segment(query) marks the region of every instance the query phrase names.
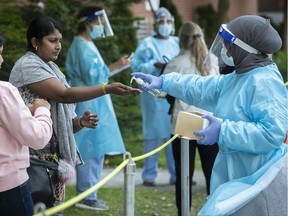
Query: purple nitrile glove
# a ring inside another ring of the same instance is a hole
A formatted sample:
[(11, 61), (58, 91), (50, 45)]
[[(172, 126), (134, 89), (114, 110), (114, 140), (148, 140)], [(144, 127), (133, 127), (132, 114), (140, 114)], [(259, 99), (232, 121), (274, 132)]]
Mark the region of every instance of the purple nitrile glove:
[(198, 131), (196, 131), (193, 133), (197, 136), (202, 136), (202, 139), (198, 140), (197, 141), (198, 144), (208, 145), (212, 145), (216, 143), (219, 139), (219, 135), (221, 126), (222, 125), (222, 121), (210, 115), (203, 115), (202, 118), (206, 118), (210, 122), (208, 126), (202, 130)]
[(135, 78), (140, 78), (145, 82), (149, 84), (146, 87), (142, 88), (141, 89), (146, 92), (152, 89), (161, 89), (162, 87), (163, 78), (140, 72), (135, 72), (130, 75), (137, 77)]

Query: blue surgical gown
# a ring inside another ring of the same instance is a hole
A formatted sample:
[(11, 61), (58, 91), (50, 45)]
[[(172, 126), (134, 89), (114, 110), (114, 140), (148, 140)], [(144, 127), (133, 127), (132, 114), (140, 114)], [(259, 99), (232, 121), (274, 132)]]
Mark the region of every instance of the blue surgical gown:
[[(216, 158), (213, 169), (210, 188), (211, 193), (206, 203), (200, 211), (198, 215), (229, 215), (234, 213), (258, 195), (261, 191), (265, 190), (287, 162), (287, 146), (283, 143), (288, 125), (287, 104), (287, 91), (285, 87), (281, 76), (276, 65), (272, 64), (267, 66), (254, 69), (246, 73), (240, 74), (232, 73), (227, 75), (202, 77), (195, 75), (186, 75), (182, 76), (177, 73), (173, 73), (163, 76), (163, 85), (162, 90), (188, 103), (213, 112), (215, 116), (224, 120), (220, 130), (219, 141), (219, 152)], [(285, 188), (281, 188), (287, 196), (287, 183)], [(285, 176), (284, 182), (287, 181), (287, 169)], [(287, 201), (287, 197), (284, 196), (283, 199)]]
[[(167, 40), (158, 39), (153, 36), (149, 36), (139, 43), (134, 55), (131, 67), (135, 71), (146, 73), (158, 76), (160, 75), (160, 69), (155, 67), (153, 63), (159, 62), (163, 62), (168, 61), (174, 58), (180, 51), (178, 38), (174, 36), (170, 36)], [(142, 124), (143, 136), (145, 140), (154, 139), (166, 139), (170, 137), (171, 128), (170, 117), (168, 113), (170, 105), (165, 98), (157, 98), (145, 92), (140, 95), (140, 102), (142, 114)]]
[[(75, 138), (80, 152), (84, 160), (95, 158), (100, 158), (106, 154), (108, 155), (121, 154), (125, 152), (125, 148), (114, 110), (111, 98), (109, 94), (107, 94), (98, 98), (83, 102), (77, 103), (76, 112), (78, 115), (82, 115), (84, 111), (90, 110), (92, 112), (97, 114), (99, 119), (98, 126), (94, 129), (85, 128), (75, 134)], [(102, 58), (97, 48), (93, 42), (84, 40), (77, 36), (75, 36), (68, 53), (66, 61), (66, 67), (69, 78), (69, 82), (71, 86), (84, 86), (101, 85), (101, 82), (108, 83), (109, 74), (109, 70)]]

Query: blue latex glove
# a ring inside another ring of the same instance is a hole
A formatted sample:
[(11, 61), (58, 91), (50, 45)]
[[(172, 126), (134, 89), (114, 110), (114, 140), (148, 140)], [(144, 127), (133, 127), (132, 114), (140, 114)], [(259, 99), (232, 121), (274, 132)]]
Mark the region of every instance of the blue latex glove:
[(202, 136), (202, 139), (198, 140), (197, 141), (198, 144), (208, 145), (212, 145), (216, 143), (219, 139), (219, 135), (221, 126), (222, 125), (222, 121), (210, 115), (203, 115), (202, 118), (206, 118), (210, 122), (208, 126), (202, 130), (198, 131), (196, 131), (193, 133), (197, 136)]
[(162, 88), (163, 78), (140, 72), (135, 72), (130, 75), (137, 77), (135, 78), (140, 78), (148, 84), (145, 88), (142, 88), (140, 89), (146, 92), (152, 89), (160, 89)]

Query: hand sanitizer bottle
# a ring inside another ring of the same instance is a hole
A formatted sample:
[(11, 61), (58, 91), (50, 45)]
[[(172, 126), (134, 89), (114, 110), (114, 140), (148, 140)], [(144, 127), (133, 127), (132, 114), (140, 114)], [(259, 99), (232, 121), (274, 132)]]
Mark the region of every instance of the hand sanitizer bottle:
[[(134, 79), (140, 86), (144, 87), (148, 86), (148, 83), (147, 83), (143, 80), (141, 78), (137, 78), (134, 76), (133, 76), (130, 82), (130, 87), (131, 85), (131, 84), (133, 81)], [(152, 89), (148, 91), (150, 94), (156, 97), (160, 97), (162, 93), (162, 91), (158, 89)]]

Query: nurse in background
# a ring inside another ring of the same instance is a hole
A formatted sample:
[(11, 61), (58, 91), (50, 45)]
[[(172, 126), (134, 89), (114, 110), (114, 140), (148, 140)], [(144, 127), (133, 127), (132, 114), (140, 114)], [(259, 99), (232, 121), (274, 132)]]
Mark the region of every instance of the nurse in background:
[[(164, 67), (168, 61), (174, 58), (179, 52), (179, 41), (177, 37), (171, 36), (173, 29), (173, 19), (169, 11), (165, 8), (161, 8), (156, 12), (155, 21), (155, 34), (144, 39), (139, 44), (136, 50), (133, 58), (132, 67), (133, 71), (139, 71), (157, 76), (159, 76), (163, 71)], [(142, 125), (144, 144), (144, 154), (153, 150), (160, 146), (161, 140), (165, 141), (169, 139), (171, 130), (170, 117), (168, 113), (169, 109), (169, 105), (166, 99), (154, 97), (148, 93), (144, 93), (140, 95), (140, 100), (142, 115)], [(155, 180), (157, 176), (158, 162), (158, 152), (144, 160), (144, 167), (142, 175), (143, 185), (148, 186), (155, 186)], [(172, 146), (168, 145), (165, 150), (167, 167), (170, 174), (170, 184), (175, 184), (176, 178), (174, 160), (172, 152)]]
[[(101, 173), (103, 168), (105, 155), (116, 155), (125, 153), (125, 148), (114, 110), (110, 94), (106, 94), (101, 97), (88, 101), (77, 103), (76, 108), (76, 113), (81, 114), (84, 110), (89, 110), (95, 113), (99, 116), (99, 121), (98, 126), (95, 130), (85, 129), (75, 134), (76, 142), (82, 157), (85, 163), (76, 169), (77, 177), (76, 189), (78, 194), (82, 193), (99, 182), (101, 178)], [(79, 21), (78, 26), (78, 35), (74, 39), (69, 49), (66, 61), (66, 66), (67, 72), (70, 78), (69, 82), (71, 86), (85, 86), (102, 85), (105, 92), (104, 83), (108, 83), (110, 72), (116, 69), (130, 64), (130, 60), (126, 56), (120, 59), (108, 67), (103, 60), (100, 53), (92, 40), (106, 36), (112, 36), (113, 32), (106, 14), (102, 8), (94, 6), (89, 6), (80, 10), (77, 16)], [(97, 195), (98, 191), (95, 191), (88, 196), (83, 200), (76, 204), (76, 207), (94, 210), (107, 210), (108, 208), (105, 201), (100, 200)]]

